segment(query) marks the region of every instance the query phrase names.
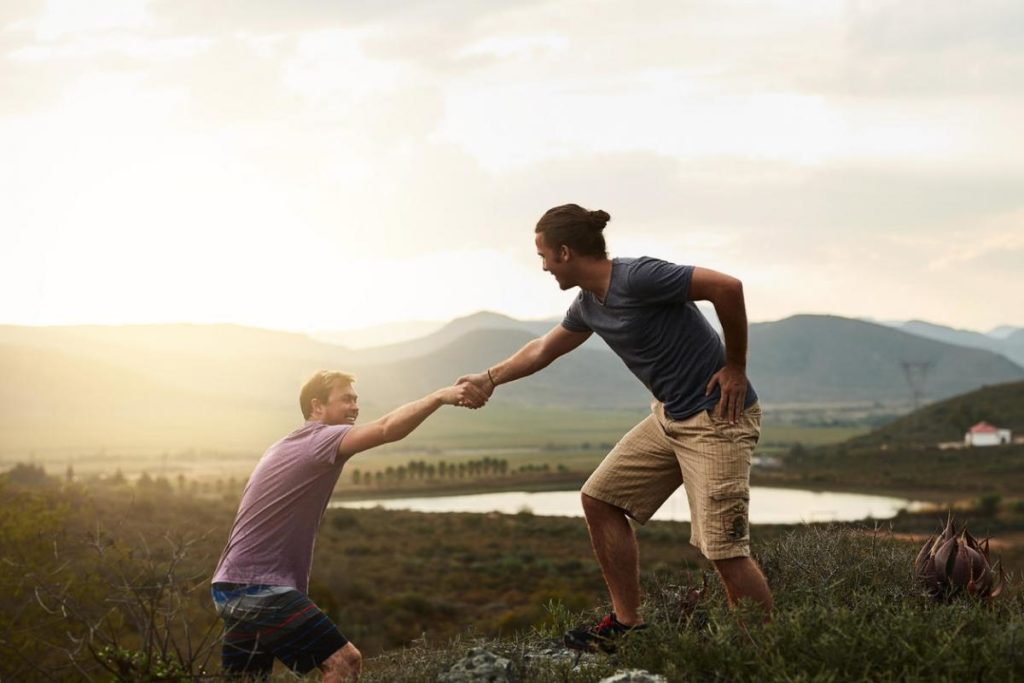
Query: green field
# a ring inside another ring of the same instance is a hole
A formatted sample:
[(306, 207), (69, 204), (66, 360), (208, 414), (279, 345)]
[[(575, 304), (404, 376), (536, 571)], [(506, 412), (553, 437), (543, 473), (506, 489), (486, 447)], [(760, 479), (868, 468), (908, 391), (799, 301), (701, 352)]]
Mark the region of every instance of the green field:
[[(406, 464), (410, 460), (457, 463), (488, 457), (508, 459), (510, 469), (547, 464), (553, 471), (561, 466), (582, 474), (591, 471), (621, 437), (649, 413), (642, 411), (598, 412), (504, 407), (500, 410), (461, 411), (441, 410), (405, 441), (358, 456), (346, 467), (372, 472)], [(282, 434), (274, 434), (263, 446), (238, 450), (210, 449), (198, 444), (191, 448), (163, 451), (103, 448), (48, 450), (15, 450), (0, 458), (0, 472), (24, 461), (43, 466), (50, 474), (63, 475), (70, 465), (79, 479), (120, 472), (131, 480), (144, 473), (176, 480), (180, 475), (191, 481), (210, 482), (246, 479), (265, 447)], [(759, 452), (769, 455), (787, 451), (797, 443), (809, 446), (836, 443), (865, 432), (866, 428), (839, 426), (800, 426), (773, 423), (769, 417), (764, 425)]]

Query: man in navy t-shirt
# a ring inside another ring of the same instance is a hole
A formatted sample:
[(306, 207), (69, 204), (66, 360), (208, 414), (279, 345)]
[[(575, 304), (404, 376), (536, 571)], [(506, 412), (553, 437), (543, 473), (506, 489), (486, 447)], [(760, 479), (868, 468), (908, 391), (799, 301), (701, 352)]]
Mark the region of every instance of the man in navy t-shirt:
[[(640, 602), (638, 547), (629, 519), (644, 524), (681, 483), (685, 487), (691, 514), (691, 542), (716, 566), (732, 605), (745, 597), (770, 612), (773, 598), (762, 572), (750, 556), (748, 517), (750, 460), (759, 437), (761, 415), (755, 391), (746, 377), (747, 325), (742, 285), (738, 279), (705, 268), (678, 265), (651, 257), (609, 259), (602, 234), (610, 215), (571, 204), (549, 209), (536, 225), (535, 243), (545, 271), (554, 276), (561, 289), (580, 288), (560, 325), (484, 372), (459, 378), (490, 393), (496, 386), (533, 374), (582, 344), (593, 332), (599, 335), (653, 395), (652, 413), (621, 439), (582, 488), (582, 502), (594, 549), (609, 590), (614, 611), (596, 625), (567, 632), (564, 643), (573, 649), (613, 651), (617, 638), (645, 627)], [(698, 300), (712, 301), (723, 329), (724, 343), (694, 304)]]

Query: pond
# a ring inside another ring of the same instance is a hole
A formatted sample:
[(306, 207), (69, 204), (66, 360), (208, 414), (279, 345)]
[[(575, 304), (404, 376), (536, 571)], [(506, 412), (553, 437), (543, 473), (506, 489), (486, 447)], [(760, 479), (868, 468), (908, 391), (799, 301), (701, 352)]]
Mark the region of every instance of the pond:
[[(764, 487), (751, 487), (750, 522), (756, 524), (792, 524), (806, 522), (853, 521), (869, 518), (882, 519), (891, 518), (901, 509), (918, 510), (927, 504), (899, 498), (849, 493), (826, 492)], [(469, 512), (480, 513), (495, 512), (509, 514), (525, 512), (543, 516), (582, 517), (579, 490), (537, 492), (516, 491), (475, 494), (332, 502), (329, 506), (352, 509), (380, 508), (424, 512)], [(653, 520), (689, 521), (689, 510), (684, 490), (680, 488), (663, 505), (654, 516)]]

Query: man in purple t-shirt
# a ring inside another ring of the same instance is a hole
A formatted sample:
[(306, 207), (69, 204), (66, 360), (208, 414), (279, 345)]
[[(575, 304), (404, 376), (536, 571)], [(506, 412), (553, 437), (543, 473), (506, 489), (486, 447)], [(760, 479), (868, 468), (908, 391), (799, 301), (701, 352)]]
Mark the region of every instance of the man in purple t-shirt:
[(488, 396), (473, 385), (446, 387), (399, 408), (366, 425), (354, 426), (359, 410), (352, 376), (341, 372), (322, 371), (315, 374), (300, 391), (300, 406), (306, 423), (271, 446), (261, 458), (246, 485), (230, 535), (212, 579), (211, 592), (219, 615), (225, 620), (222, 666), (227, 673), (264, 678), (269, 676), (275, 658), (302, 675), (319, 666), (325, 682), (357, 681), (361, 667), (361, 654), (306, 594), (316, 537), (323, 514), (345, 462), (356, 453), (404, 438), (444, 404), (478, 408), (485, 404)]
[[(611, 596), (613, 611), (596, 625), (568, 631), (563, 641), (570, 649), (613, 651), (617, 638), (644, 628), (640, 607), (638, 544), (628, 519), (644, 524), (676, 488), (685, 486), (691, 514), (691, 542), (716, 566), (731, 604), (745, 598), (760, 604), (769, 615), (773, 598), (760, 568), (750, 556), (748, 522), (750, 460), (760, 432), (760, 413), (755, 392), (746, 375), (747, 325), (742, 285), (737, 279), (710, 269), (679, 265), (655, 258), (608, 258), (603, 232), (610, 215), (571, 204), (549, 209), (536, 225), (535, 243), (545, 271), (553, 275), (561, 289), (581, 288), (561, 324), (487, 371), (459, 378), (490, 394), (496, 386), (533, 374), (582, 344), (593, 332), (599, 335), (653, 395), (652, 414), (626, 434), (583, 485), (582, 503), (593, 546)], [(694, 300), (712, 301), (723, 328), (724, 343), (696, 307)]]

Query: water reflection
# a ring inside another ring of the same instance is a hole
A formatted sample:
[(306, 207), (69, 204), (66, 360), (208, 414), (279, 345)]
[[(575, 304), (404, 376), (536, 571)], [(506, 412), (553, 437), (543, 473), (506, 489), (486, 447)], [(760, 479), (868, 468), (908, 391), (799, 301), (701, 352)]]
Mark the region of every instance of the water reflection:
[[(902, 508), (913, 510), (920, 509), (925, 504), (898, 498), (848, 493), (818, 492), (795, 489), (753, 487), (751, 491), (751, 522), (757, 524), (788, 524), (805, 522), (852, 521), (868, 518), (883, 519), (892, 517)], [(432, 497), (370, 500), (332, 503), (330, 507), (360, 509), (377, 507), (424, 512), (495, 512), (511, 514), (527, 511), (537, 515), (547, 516), (582, 517), (578, 490), (566, 491), (528, 492), (521, 491)], [(685, 492), (679, 488), (654, 515), (654, 520), (689, 521), (689, 511)]]

